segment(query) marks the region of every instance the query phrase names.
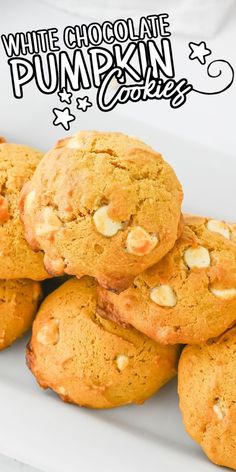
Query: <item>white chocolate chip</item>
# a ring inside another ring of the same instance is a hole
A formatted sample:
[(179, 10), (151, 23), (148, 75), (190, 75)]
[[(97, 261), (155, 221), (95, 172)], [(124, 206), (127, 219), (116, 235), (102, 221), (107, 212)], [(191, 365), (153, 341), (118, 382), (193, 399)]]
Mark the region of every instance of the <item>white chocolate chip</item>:
[(63, 396), (66, 395), (66, 390), (63, 386), (59, 386), (57, 389), (58, 394), (63, 395)]
[(184, 253), (184, 260), (186, 264), (190, 269), (195, 268), (205, 268), (210, 266), (210, 256), (209, 252), (205, 247), (201, 246), (200, 246), (196, 248), (191, 247), (187, 249)]
[(35, 231), (36, 236), (44, 236), (59, 230), (60, 228), (61, 227), (56, 227), (53, 225), (48, 224), (44, 223), (39, 223), (34, 227), (36, 228)]
[(42, 212), (42, 221), (41, 221), (35, 225), (35, 232), (36, 236), (49, 236), (54, 233), (60, 230), (62, 224), (61, 222), (54, 212), (54, 210), (50, 207), (45, 207)]
[(132, 228), (127, 237), (126, 244), (127, 251), (131, 254), (138, 256), (143, 256), (150, 253), (156, 246), (159, 240), (157, 235), (153, 235), (149, 234), (146, 230), (139, 226)]
[(45, 254), (44, 257), (44, 265), (47, 272), (52, 275), (57, 276), (62, 275), (64, 272), (65, 264), (63, 258), (59, 257), (54, 259), (50, 258)]
[(30, 213), (32, 210), (33, 205), (35, 200), (35, 191), (33, 190), (27, 194), (25, 198), (24, 205), (24, 210), (26, 213)]
[(168, 344), (168, 339), (174, 332), (174, 328), (171, 326), (166, 326), (162, 327), (158, 327), (157, 332), (157, 339), (162, 341), (159, 342), (166, 344), (166, 340)]
[(236, 288), (221, 289), (217, 289), (212, 287), (208, 288), (210, 289), (211, 293), (217, 297), (225, 300), (229, 300), (235, 297), (236, 295)]
[(222, 421), (224, 418), (226, 414), (224, 410), (220, 404), (220, 401), (219, 401), (213, 405), (213, 410), (217, 416), (220, 421)]
[(58, 343), (59, 339), (59, 320), (53, 319), (52, 319), (45, 324), (44, 324), (38, 332), (37, 335), (37, 341), (42, 344), (44, 345), (48, 345), (52, 344), (54, 345)]
[(230, 239), (231, 235), (231, 233), (228, 225), (225, 223), (221, 221), (215, 220), (209, 220), (207, 224), (208, 231), (209, 230), (220, 234), (224, 237), (228, 239)]
[(67, 148), (74, 149), (80, 149), (84, 148), (83, 143), (82, 144), (81, 139), (80, 141), (76, 135), (71, 138), (69, 139), (68, 140), (65, 147)]
[(118, 354), (120, 355), (117, 355), (116, 359), (115, 359), (118, 370), (121, 371), (125, 369), (128, 365), (129, 364), (129, 360), (128, 356), (122, 354)]
[(150, 296), (151, 300), (155, 303), (161, 306), (166, 307), (173, 307), (175, 306), (177, 302), (177, 298), (175, 293), (172, 287), (168, 285), (158, 285), (160, 286), (151, 289)]
[(122, 229), (122, 223), (120, 222), (115, 221), (108, 216), (108, 205), (105, 205), (101, 207), (95, 212), (93, 217), (96, 228), (98, 232), (107, 237), (111, 237), (115, 235), (118, 231)]

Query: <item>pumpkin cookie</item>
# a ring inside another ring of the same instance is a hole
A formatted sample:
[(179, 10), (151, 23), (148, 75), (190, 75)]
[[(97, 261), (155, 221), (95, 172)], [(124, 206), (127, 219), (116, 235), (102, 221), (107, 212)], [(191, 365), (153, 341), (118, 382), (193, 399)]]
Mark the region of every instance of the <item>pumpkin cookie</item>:
[(0, 350), (1, 350), (11, 345), (15, 340), (23, 335), (31, 326), (38, 304), (41, 294), (41, 288), (39, 283), (24, 279), (16, 279), (14, 280), (0, 280)]
[(34, 322), (32, 338), (27, 351), (27, 362), (41, 387), (50, 388), (57, 392), (63, 400), (87, 407), (98, 408), (110, 408), (131, 403), (141, 403), (151, 396), (175, 375), (178, 357), (178, 346), (161, 346), (132, 328), (128, 329), (122, 327), (100, 317), (96, 312), (97, 298), (96, 284), (93, 278), (85, 277), (80, 280), (72, 278), (47, 297), (41, 306)]
[(154, 340), (166, 344), (184, 343), (195, 344), (203, 342), (222, 333), (236, 322), (236, 225), (232, 225), (212, 219), (192, 216), (186, 216), (184, 232), (173, 248), (160, 262), (137, 277), (130, 288), (119, 295), (107, 291), (101, 288), (99, 290), (99, 313), (103, 316), (125, 324), (130, 324)]
[(189, 346), (185, 348), (181, 356), (179, 367), (179, 383), (178, 388), (180, 400), (180, 406), (183, 416), (184, 423), (187, 431), (194, 440), (199, 443), (211, 461), (219, 465), (229, 467), (236, 470), (236, 357), (236, 327), (225, 333), (222, 337), (209, 344), (197, 346)]
[(26, 242), (22, 224), (20, 220), (18, 207), (19, 193), (23, 185), (32, 175), (42, 156), (40, 152), (33, 149), (27, 146), (0, 142), (0, 258), (2, 263), (0, 265), (0, 279), (27, 278), (35, 280), (41, 280), (49, 277), (43, 265), (43, 257), (41, 253), (34, 253)]
[(78, 277), (85, 275), (93, 276), (105, 287), (119, 291), (128, 287), (136, 275), (162, 258), (173, 246), (177, 237), (181, 213), (182, 189), (173, 171), (160, 155), (138, 139), (118, 133), (92, 132), (79, 132), (73, 137), (59, 141), (55, 148), (45, 155), (30, 182), (24, 187), (21, 198), (21, 214), (25, 227), (26, 239), (34, 250), (42, 249), (45, 253), (44, 263), (49, 273), (53, 275), (72, 274)]

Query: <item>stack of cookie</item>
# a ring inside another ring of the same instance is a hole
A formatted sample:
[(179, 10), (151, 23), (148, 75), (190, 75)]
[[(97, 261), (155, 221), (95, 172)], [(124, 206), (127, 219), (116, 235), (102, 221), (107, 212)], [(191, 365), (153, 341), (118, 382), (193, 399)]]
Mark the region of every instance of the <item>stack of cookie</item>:
[(20, 219), (18, 206), (19, 194), (23, 185), (32, 175), (42, 156), (41, 153), (27, 146), (22, 146), (6, 143), (4, 138), (0, 137), (0, 351), (10, 345), (19, 337), (27, 331), (31, 325), (41, 297), (41, 288), (38, 281), (49, 277), (44, 267), (42, 254), (33, 252), (25, 241), (23, 228)]
[[(17, 258), (13, 258), (11, 272), (13, 276), (42, 279), (47, 277), (72, 276), (44, 300), (35, 319), (32, 337), (27, 349), (27, 362), (41, 387), (54, 389), (63, 400), (94, 408), (109, 408), (134, 402), (142, 403), (176, 374), (181, 344), (192, 345), (184, 348), (179, 365), (179, 386), (180, 404), (187, 430), (194, 439), (201, 444), (208, 456), (216, 463), (236, 468), (236, 330), (231, 328), (236, 320), (236, 226), (212, 219), (187, 215), (181, 216), (182, 190), (175, 173), (159, 154), (138, 139), (118, 133), (81, 132), (71, 138), (63, 139), (35, 165), (29, 151), (23, 168), (31, 162), (30, 172), (14, 170), (14, 176), (21, 179), (16, 195), (23, 180), (28, 180), (21, 191), (19, 205), (27, 246), (18, 220), (21, 243), (27, 253), (20, 249), (24, 270), (15, 271)], [(14, 168), (10, 151), (7, 151), (7, 167)], [(6, 185), (2, 185), (2, 197), (6, 198)], [(12, 190), (16, 184), (11, 178), (8, 187)], [(8, 245), (13, 246), (13, 235), (7, 239)], [(37, 272), (33, 263), (33, 257), (37, 257)]]
[(119, 292), (128, 288), (136, 276), (162, 258), (173, 246), (182, 228), (181, 208), (182, 189), (173, 171), (160, 155), (139, 140), (117, 133), (82, 132), (74, 137), (61, 140), (40, 162), (32, 178), (22, 189), (20, 201), (21, 218), (24, 224), (26, 238), (32, 249), (43, 251), (45, 267), (52, 276), (73, 275), (77, 277), (68, 281), (44, 301), (34, 324), (32, 340), (28, 348), (27, 361), (41, 386), (53, 388), (64, 400), (96, 408), (106, 408), (132, 403), (141, 403), (175, 375), (180, 346), (162, 346), (132, 327), (124, 327), (120, 324), (99, 315), (98, 294), (99, 284), (106, 289)]

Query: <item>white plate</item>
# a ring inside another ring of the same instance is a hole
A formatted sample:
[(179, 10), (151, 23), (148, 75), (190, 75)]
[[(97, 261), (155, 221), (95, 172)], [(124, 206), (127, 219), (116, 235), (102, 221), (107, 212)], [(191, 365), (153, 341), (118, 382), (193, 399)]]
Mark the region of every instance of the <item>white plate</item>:
[[(178, 401), (175, 381), (170, 384), (142, 406), (131, 406), (109, 411), (92, 411), (65, 404), (58, 399), (53, 393), (40, 390), (32, 376), (25, 366), (24, 353), (26, 338), (0, 354), (0, 452), (49, 472), (90, 472), (94, 471), (113, 472), (143, 472), (143, 470), (172, 471), (177, 468), (182, 471), (209, 472), (217, 469), (205, 457), (198, 446), (189, 439), (184, 430), (178, 408)], [(233, 204), (235, 200), (235, 164), (232, 158), (218, 154), (214, 151), (179, 139), (147, 126), (143, 123), (129, 120), (121, 115), (113, 113), (108, 114), (94, 112), (84, 114), (81, 128), (94, 128), (120, 130), (143, 138), (163, 153), (169, 162), (173, 164), (185, 190), (185, 210), (200, 214), (235, 219)], [(20, 120), (15, 139), (41, 147), (48, 148), (62, 134), (58, 128), (48, 130), (48, 121), (43, 116), (43, 108), (37, 110), (37, 124), (32, 127), (35, 131), (26, 130)], [(0, 132), (13, 138), (10, 123), (6, 122)]]

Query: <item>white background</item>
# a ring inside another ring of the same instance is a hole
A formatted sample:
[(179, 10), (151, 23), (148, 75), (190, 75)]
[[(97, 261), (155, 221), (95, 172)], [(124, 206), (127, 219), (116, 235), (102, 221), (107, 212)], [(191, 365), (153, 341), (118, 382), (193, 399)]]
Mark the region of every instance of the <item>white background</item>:
[[(215, 96), (208, 96), (192, 93), (188, 96), (186, 104), (177, 110), (172, 110), (165, 101), (130, 104), (119, 106), (118, 111), (137, 117), (153, 124), (159, 129), (166, 130), (196, 142), (206, 144), (217, 150), (235, 155), (235, 118), (236, 80), (232, 87), (223, 94)], [(7, 138), (22, 140), (22, 127), (28, 128), (28, 143), (31, 144), (30, 130), (34, 116), (42, 106), (49, 113), (39, 130), (43, 146), (43, 133), (47, 125), (48, 132), (53, 131), (51, 106), (58, 106), (58, 100), (54, 97), (43, 96), (38, 91), (32, 104), (31, 85), (27, 86), (24, 99), (17, 101), (12, 95), (9, 70), (3, 49), (1, 46), (0, 55), (1, 90), (0, 132), (9, 131), (9, 121), (12, 127), (12, 135)], [(83, 21), (77, 16), (73, 16), (63, 11), (55, 9), (37, 0), (2, 0), (1, 4), (0, 27), (2, 33), (6, 33), (57, 26), (61, 29), (65, 26)], [(215, 79), (207, 79), (204, 72), (205, 68), (196, 61), (189, 61), (188, 41), (194, 41), (198, 42), (203, 39), (199, 30), (199, 37), (193, 36), (175, 35), (172, 39), (175, 61), (176, 75), (180, 77), (186, 77), (196, 85), (204, 82), (204, 88), (214, 89), (213, 83)], [(236, 64), (235, 46), (236, 42), (236, 3), (215, 36), (205, 40), (212, 51), (212, 59), (225, 58), (233, 65)], [(102, 119), (104, 124), (109, 123), (109, 114), (103, 113)], [(75, 130), (83, 125), (78, 119), (73, 126)], [(22, 113), (26, 118), (22, 124)], [(209, 23), (213, 20), (209, 16)], [(25, 110), (29, 111), (25, 116)]]

